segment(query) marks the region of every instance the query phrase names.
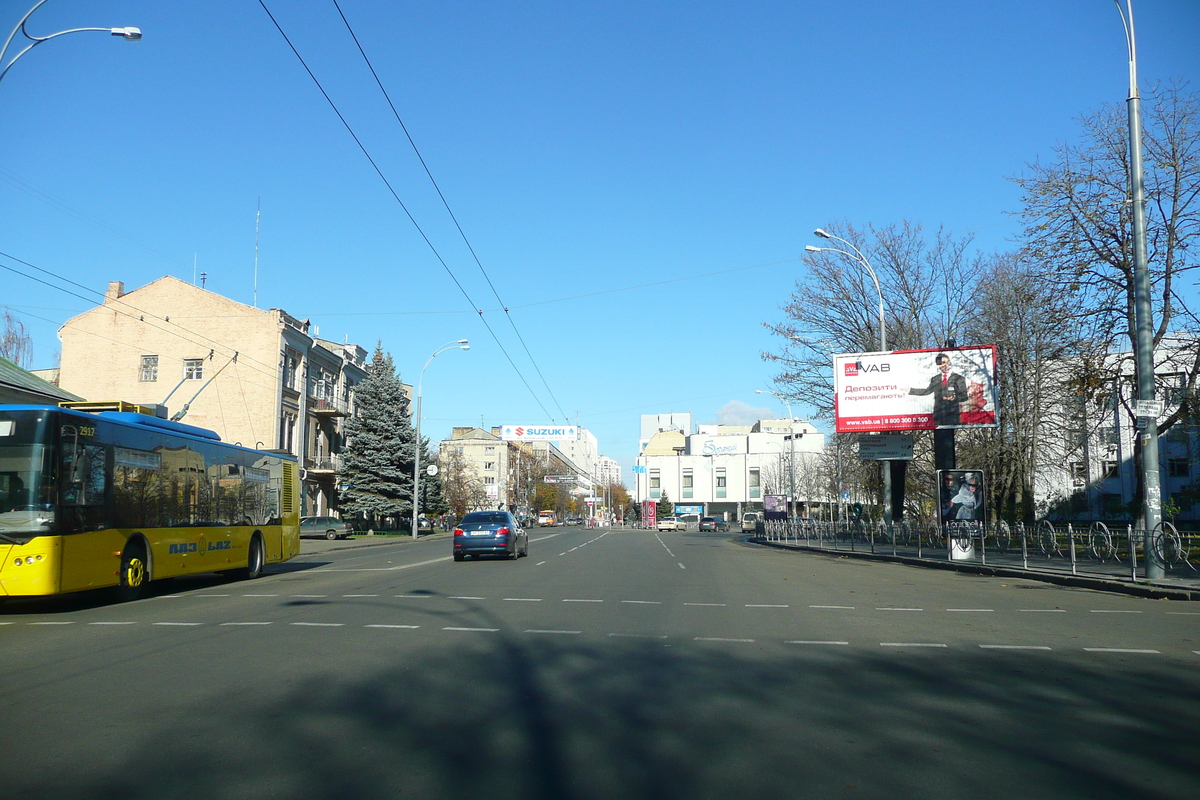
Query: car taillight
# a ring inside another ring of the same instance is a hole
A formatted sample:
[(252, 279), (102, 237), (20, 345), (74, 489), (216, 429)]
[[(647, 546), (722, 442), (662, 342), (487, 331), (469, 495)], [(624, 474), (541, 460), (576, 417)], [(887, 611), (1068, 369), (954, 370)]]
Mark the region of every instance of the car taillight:
[(510, 529), (507, 527), (502, 527), (496, 530), (496, 535), (507, 535), (510, 533)]
[(453, 535), (456, 537), (465, 535), (465, 534), (462, 528), (456, 528)]

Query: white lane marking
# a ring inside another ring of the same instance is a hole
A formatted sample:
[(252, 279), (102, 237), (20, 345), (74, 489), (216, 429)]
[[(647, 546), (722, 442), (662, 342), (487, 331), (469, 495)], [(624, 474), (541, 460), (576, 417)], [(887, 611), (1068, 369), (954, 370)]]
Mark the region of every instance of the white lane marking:
[(318, 627), (340, 627), (344, 626), (344, 623), (330, 623), (308, 622), (293, 622), (289, 625), (297, 626)]
[(1092, 609), (1089, 613), (1101, 613), (1124, 614), (1140, 614), (1144, 612), (1138, 610), (1102, 610)]
[(677, 562), (678, 566), (682, 569), (686, 570), (686, 568), (684, 565), (684, 564)]
[(784, 644), (809, 645), (829, 645), (846, 646), (850, 643), (846, 641), (831, 641), (809, 640), (793, 640), (789, 641), (785, 641)]
[(1200, 612), (1172, 612), (1168, 611), (1163, 613), (1167, 615), (1181, 615), (1196, 616), (1200, 616)]
[(220, 598), (229, 597), (232, 595), (226, 594), (196, 594), (192, 597), (218, 597)]
[(655, 601), (633, 600), (622, 600), (621, 603), (632, 604), (662, 604), (661, 601)]
[(395, 571), (409, 569), (451, 560), (453, 556), (445, 556), (414, 563), (380, 568), (326, 568), (315, 570), (312, 573), (341, 572), (364, 572), (387, 571)]
[(133, 625), (138, 623), (135, 621), (100, 621), (98, 622), (89, 622), (88, 625), (107, 626)]
[(376, 594), (347, 594), (341, 596), (344, 598), (372, 598), (380, 596)]
[(272, 624), (272, 622), (264, 621), (253, 621), (249, 622), (231, 622), (221, 623), (221, 626), (264, 626)]
[(881, 642), (879, 646), (888, 647), (921, 647), (946, 648), (949, 646), (943, 643), (931, 643), (899, 642)]
[(458, 627), (448, 626), (441, 629), (445, 631), (482, 632), (498, 632), (500, 628), (465, 627)]
[(1152, 649), (1113, 648), (1086, 648), (1082, 648), (1087, 652), (1121, 653), (1126, 654), (1160, 654), (1160, 651)]
[(579, 546), (572, 548), (568, 551), (566, 552), (573, 552), (579, 549)]
[(37, 622), (30, 622), (29, 625), (44, 626), (57, 626), (74, 624), (74, 621), (39, 621)]
[(294, 594), (290, 597), (297, 598), (324, 598), (328, 595), (307, 594)]
[(565, 552), (557, 554), (560, 556), (565, 556), (566, 554)]
[(789, 608), (789, 606), (785, 604), (746, 604), (746, 608)]
[(409, 594), (394, 595), (393, 597), (397, 598), (414, 599), (427, 599), (433, 596), (432, 595), (426, 594), (419, 594), (417, 595)]
[(809, 608), (822, 609), (830, 609), (851, 610), (855, 610), (856, 607), (850, 606), (828, 605), (810, 605)]
[(732, 638), (714, 637), (694, 637), (693, 641), (724, 642), (754, 643), (757, 640), (751, 639)]
[(278, 594), (243, 594), (242, 597), (255, 597), (259, 598), (278, 597)]
[(709, 607), (726, 607), (727, 604), (723, 603), (699, 603), (685, 602), (684, 605), (686, 606)]
[(531, 629), (529, 630), (525, 630), (524, 633), (539, 634), (550, 634), (573, 635), (581, 634), (581, 631), (575, 630), (549, 630)]
[(667, 635), (649, 635), (625, 633), (608, 633), (607, 636), (617, 638), (629, 638), (652, 639), (666, 639)]
[(160, 598), (158, 599), (163, 599), (180, 598), (184, 596), (182, 595), (162, 595), (158, 597)]
[(162, 626), (182, 626), (186, 627), (201, 626), (205, 623), (195, 622), (156, 622), (151, 625)]
[(921, 608), (912, 608), (890, 607), (878, 607), (874, 610), (883, 611), (889, 611), (912, 612), (921, 612), (924, 610)]
[(544, 600), (541, 598), (533, 598), (511, 597), (507, 597), (502, 599), (505, 601), (522, 602), (541, 602)]
[(540, 566), (546, 564), (544, 563), (548, 563), (545, 561), (540, 561), (542, 562), (538, 562), (535, 566)]
[(368, 624), (363, 627), (370, 628), (403, 629), (417, 629), (421, 627), (417, 625), (389, 624)]
[(448, 596), (447, 599), (458, 600), (485, 600), (485, 597), (475, 596)]
[(1046, 646), (1020, 645), (1009, 645), (987, 644), (982, 644), (978, 646), (982, 649), (1011, 650), (1041, 650), (1048, 651), (1053, 648)]
[(1026, 613), (1066, 613), (1066, 609), (1018, 609), (1019, 612)]
[(595, 603), (601, 603), (605, 601), (599, 599), (565, 599), (561, 602)]
[(547, 540), (556, 537), (560, 535), (559, 533), (554, 533), (530, 539), (531, 542), (538, 542)]
[(980, 608), (949, 608), (945, 610), (948, 612), (994, 612), (994, 609)]
[(10, 625), (14, 624), (13, 622), (9, 622), (5, 621), (7, 622), (0, 622), (0, 626), (6, 625)]

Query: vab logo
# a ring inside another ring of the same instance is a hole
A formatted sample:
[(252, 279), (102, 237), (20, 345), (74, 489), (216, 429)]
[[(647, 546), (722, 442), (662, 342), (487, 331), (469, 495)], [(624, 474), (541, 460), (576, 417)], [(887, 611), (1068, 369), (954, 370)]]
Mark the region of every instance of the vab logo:
[(844, 375), (848, 377), (853, 377), (859, 374), (859, 362), (847, 362), (844, 366)]

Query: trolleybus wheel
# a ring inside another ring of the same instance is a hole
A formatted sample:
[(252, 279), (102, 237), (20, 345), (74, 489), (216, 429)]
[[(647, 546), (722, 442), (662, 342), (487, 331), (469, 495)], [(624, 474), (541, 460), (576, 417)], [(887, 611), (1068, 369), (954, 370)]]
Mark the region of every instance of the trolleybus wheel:
[(255, 533), (249, 544), (247, 567), (245, 573), (246, 579), (254, 579), (259, 577), (263, 574), (264, 560), (264, 551), (261, 537)]
[(118, 598), (123, 601), (129, 601), (137, 599), (141, 594), (150, 577), (144, 547), (140, 540), (135, 540), (127, 543), (122, 555), (119, 576), (119, 583), (116, 593)]

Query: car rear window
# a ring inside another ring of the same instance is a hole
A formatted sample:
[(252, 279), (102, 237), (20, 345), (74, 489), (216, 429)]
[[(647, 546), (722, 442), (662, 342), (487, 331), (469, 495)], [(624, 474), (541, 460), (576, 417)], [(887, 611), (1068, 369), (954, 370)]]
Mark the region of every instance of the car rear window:
[(508, 522), (507, 514), (500, 512), (472, 512), (463, 517), (461, 524), (504, 524)]

